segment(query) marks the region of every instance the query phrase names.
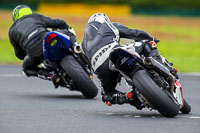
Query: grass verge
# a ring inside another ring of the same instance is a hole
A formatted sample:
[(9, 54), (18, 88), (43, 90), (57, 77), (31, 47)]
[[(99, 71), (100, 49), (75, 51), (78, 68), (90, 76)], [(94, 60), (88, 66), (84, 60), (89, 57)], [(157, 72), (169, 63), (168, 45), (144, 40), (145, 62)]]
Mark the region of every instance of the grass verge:
[[(181, 72), (200, 72), (200, 43), (199, 45), (200, 40), (199, 35), (200, 37), (200, 18), (189, 18), (169, 17), (137, 16), (133, 16), (129, 17), (110, 17), (112, 21), (121, 23), (126, 25), (131, 28), (136, 29), (142, 29), (149, 32), (153, 36), (157, 37), (161, 42), (157, 45), (160, 52), (165, 58), (174, 63), (174, 67), (175, 67)], [(12, 23), (11, 17), (11, 13), (7, 11), (0, 11), (0, 16), (2, 20), (0, 23), (0, 64), (21, 64), (21, 61), (16, 58), (14, 54), (14, 50), (11, 45), (8, 38), (8, 30)], [(61, 18), (63, 19), (76, 30), (77, 36), (79, 43), (83, 37), (84, 28), (86, 24), (89, 17), (73, 16), (59, 16), (47, 15), (54, 18)]]

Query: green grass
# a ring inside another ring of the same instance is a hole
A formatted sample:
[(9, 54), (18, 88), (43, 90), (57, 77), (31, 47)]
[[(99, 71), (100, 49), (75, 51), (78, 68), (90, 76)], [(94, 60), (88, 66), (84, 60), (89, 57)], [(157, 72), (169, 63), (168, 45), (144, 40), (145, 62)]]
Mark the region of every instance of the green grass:
[(167, 27), (159, 28), (161, 33), (162, 32), (171, 34), (169, 33), (172, 33), (174, 36), (176, 33), (177, 37), (170, 39), (163, 38), (161, 41), (160, 46), (158, 47), (163, 54), (166, 58), (173, 61), (175, 65), (174, 66), (178, 68), (181, 72), (189, 72), (187, 71), (194, 72), (199, 72), (200, 70), (200, 46), (199, 44), (200, 40), (199, 35), (200, 37), (200, 28), (182, 27), (171, 27), (165, 26)]
[(152, 35), (156, 37), (161, 41), (158, 45), (158, 49), (162, 56), (163, 56), (169, 61), (174, 63), (173, 67), (175, 67), (181, 72), (200, 72), (200, 27), (196, 27), (172, 25), (157, 25), (159, 26), (153, 25), (148, 25), (144, 26), (144, 25), (139, 24), (137, 25), (128, 25), (131, 27), (137, 27), (145, 30)]
[(9, 42), (9, 40), (7, 39), (2, 39), (4, 40), (0, 40), (0, 63), (3, 64), (18, 64), (22, 62), (16, 58), (14, 53), (14, 49), (13, 48)]
[[(180, 19), (183, 20), (187, 20), (186, 24), (180, 24), (182, 25), (170, 23), (168, 25), (168, 21), (173, 21), (173, 18), (167, 18), (166, 16), (166, 22), (162, 20), (165, 24), (159, 24), (159, 25), (151, 23), (150, 24), (138, 23), (134, 23), (134, 25), (132, 21), (128, 20), (125, 24), (130, 27), (135, 29), (142, 29), (149, 32), (152, 35), (156, 37), (161, 41), (158, 45), (158, 48), (160, 52), (165, 58), (174, 63), (174, 67), (175, 67), (181, 72), (200, 72), (200, 24), (197, 23), (200, 22), (200, 18), (196, 18), (194, 22), (196, 26), (192, 25), (192, 22), (188, 24), (188, 18)], [(0, 64), (21, 64), (22, 61), (18, 60), (15, 56), (14, 54), (14, 50), (9, 41), (8, 36), (8, 32), (9, 28), (12, 23), (11, 19), (8, 20), (6, 16), (0, 23)], [(80, 17), (80, 21), (79, 22), (79, 18), (71, 19), (67, 20), (67, 17), (66, 21), (73, 26), (77, 33), (77, 38), (79, 42), (82, 40), (84, 28), (86, 24), (87, 20)], [(149, 17), (145, 20), (148, 21), (150, 17)], [(135, 18), (140, 20), (140, 17)], [(145, 18), (141, 16), (142, 20)], [(0, 11), (0, 15), (1, 17), (1, 13)]]
[(165, 58), (174, 63), (174, 67), (179, 68), (177, 69), (181, 72), (200, 72), (200, 51), (199, 47), (197, 43), (192, 43), (185, 41), (182, 40), (174, 42), (165, 40), (163, 43), (158, 44), (158, 48), (160, 52)]

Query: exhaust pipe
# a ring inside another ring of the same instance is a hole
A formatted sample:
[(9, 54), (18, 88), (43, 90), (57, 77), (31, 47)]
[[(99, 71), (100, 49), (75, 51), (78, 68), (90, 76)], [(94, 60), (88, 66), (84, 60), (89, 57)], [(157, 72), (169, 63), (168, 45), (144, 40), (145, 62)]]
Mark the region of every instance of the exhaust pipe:
[(156, 69), (157, 70), (163, 74), (161, 75), (168, 77), (170, 74), (171, 76), (171, 74), (168, 68), (167, 68), (163, 65), (154, 59), (155, 58), (150, 57), (146, 57), (144, 60), (144, 63), (147, 67)]
[(80, 44), (76, 44), (74, 47), (74, 52), (78, 54), (82, 53), (81, 52), (81, 45)]
[(169, 79), (170, 85), (170, 91), (173, 92), (174, 92), (174, 85), (175, 77), (171, 74), (169, 69), (154, 59), (155, 58), (150, 57), (146, 57), (144, 60), (144, 64), (148, 67), (150, 68), (154, 68), (155, 70), (159, 72), (165, 77), (168, 79)]

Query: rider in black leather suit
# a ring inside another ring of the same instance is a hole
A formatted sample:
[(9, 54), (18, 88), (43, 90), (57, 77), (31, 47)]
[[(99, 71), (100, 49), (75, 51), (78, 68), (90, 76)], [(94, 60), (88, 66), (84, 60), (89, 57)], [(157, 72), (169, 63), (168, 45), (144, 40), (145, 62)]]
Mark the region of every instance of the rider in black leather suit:
[[(66, 34), (71, 37), (70, 38), (73, 43), (76, 42), (76, 38), (74, 34), (67, 30), (71, 28), (70, 27), (66, 22), (60, 19), (52, 19), (48, 17), (38, 14), (33, 14), (31, 9), (29, 6), (25, 5), (19, 5), (14, 9), (12, 14), (13, 16), (13, 20), (14, 22), (10, 28), (9, 33), (10, 42), (14, 48), (16, 57), (17, 57), (21, 60), (24, 60), (22, 66), (23, 71), (26, 76), (39, 76), (39, 77), (44, 75), (47, 76), (49, 72), (47, 72), (43, 69), (38, 68), (38, 65), (44, 60), (42, 46), (43, 48), (43, 40), (45, 36), (46, 36), (48, 32), (47, 28), (62, 29), (59, 31)], [(54, 80), (53, 83), (55, 84)]]
[[(102, 13), (97, 13), (93, 15), (89, 19), (88, 23), (85, 28), (83, 41), (82, 42), (82, 47), (84, 52), (86, 56), (90, 62), (95, 74), (96, 74), (100, 81), (102, 89), (102, 101), (109, 105), (114, 104), (122, 104), (127, 102), (126, 95), (127, 94), (115, 90), (120, 75), (118, 71), (112, 71), (109, 67), (109, 55), (112, 49), (116, 47), (119, 47), (120, 38), (124, 38), (133, 39), (137, 42), (144, 40), (150, 40), (155, 42), (159, 42), (160, 41), (155, 38), (151, 36), (146, 32), (142, 30), (135, 29), (131, 29), (121, 24), (117, 23), (112, 23), (106, 15)], [(152, 47), (150, 43), (141, 42), (138, 46), (138, 43), (134, 46), (136, 50), (139, 54), (143, 54), (146, 56), (152, 56), (156, 58), (160, 61), (162, 60), (160, 55), (156, 47)], [(140, 108), (139, 106), (136, 108)], [(115, 97), (118, 96), (118, 98)]]

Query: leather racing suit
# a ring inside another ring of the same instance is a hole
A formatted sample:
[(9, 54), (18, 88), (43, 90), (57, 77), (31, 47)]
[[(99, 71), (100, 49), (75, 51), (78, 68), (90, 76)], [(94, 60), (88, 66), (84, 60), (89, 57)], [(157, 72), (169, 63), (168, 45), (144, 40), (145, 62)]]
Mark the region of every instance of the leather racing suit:
[[(91, 22), (89, 22), (86, 26), (84, 33), (84, 37), (82, 43), (82, 48), (91, 64), (92, 67), (95, 73), (100, 80), (101, 85), (103, 90), (105, 94), (110, 92), (114, 92), (119, 78), (119, 72), (110, 70), (109, 67), (109, 60), (108, 58), (110, 53), (112, 49), (119, 46), (119, 44), (120, 38), (124, 38), (133, 39), (136, 41), (147, 40), (153, 40), (153, 37), (152, 37), (146, 32), (142, 30), (135, 29), (131, 29), (121, 24), (108, 22), (102, 23), (95, 21)], [(143, 51), (141, 50), (144, 45), (142, 45), (138, 47), (138, 51)]]
[(69, 25), (64, 21), (60, 19), (52, 19), (48, 17), (38, 14), (31, 14), (29, 15), (23, 16), (23, 17), (14, 22), (9, 31), (9, 35), (10, 41), (11, 43), (14, 48), (15, 54), (20, 60), (24, 60), (23, 65), (22, 63), (22, 68), (24, 72), (27, 76), (37, 76), (41, 72), (37, 66), (44, 60), (42, 48), (43, 46), (43, 40), (45, 36), (46, 36), (48, 32), (47, 28), (60, 29), (61, 29), (60, 32), (69, 35), (72, 42), (76, 42), (76, 38), (75, 35), (68, 31), (69, 27)]

